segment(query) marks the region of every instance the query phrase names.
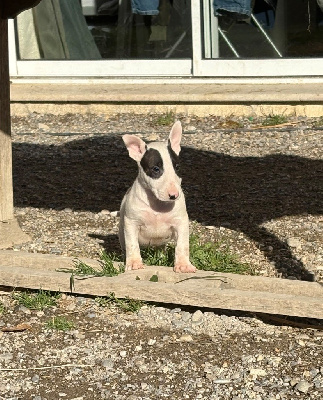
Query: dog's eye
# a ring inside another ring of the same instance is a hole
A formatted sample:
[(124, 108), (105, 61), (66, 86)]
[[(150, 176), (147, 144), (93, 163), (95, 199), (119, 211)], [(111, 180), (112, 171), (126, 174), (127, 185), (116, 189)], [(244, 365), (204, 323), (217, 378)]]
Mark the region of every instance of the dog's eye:
[(180, 168), (180, 165), (179, 164), (175, 164), (175, 169), (177, 172)]
[(160, 172), (160, 168), (158, 166), (154, 166), (152, 169), (153, 172), (155, 173), (159, 173)]

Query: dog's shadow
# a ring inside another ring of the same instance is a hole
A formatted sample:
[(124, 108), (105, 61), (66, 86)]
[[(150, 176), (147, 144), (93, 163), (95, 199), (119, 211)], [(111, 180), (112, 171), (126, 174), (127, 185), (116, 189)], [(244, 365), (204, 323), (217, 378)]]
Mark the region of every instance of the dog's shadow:
[[(207, 225), (226, 226), (242, 232), (257, 243), (266, 256), (283, 276), (293, 275), (298, 278), (310, 280), (313, 276), (304, 267), (301, 261), (295, 258), (287, 244), (261, 225), (267, 221), (285, 216), (308, 214), (316, 215), (323, 213), (323, 161), (288, 155), (270, 155), (263, 157), (234, 157), (213, 152), (197, 150), (193, 148), (183, 147), (181, 154), (181, 171), (189, 216), (192, 219)], [(123, 196), (137, 175), (137, 165), (129, 158), (120, 136), (102, 136), (98, 136), (70, 142), (60, 146), (51, 146), (23, 143), (13, 143), (14, 191), (15, 205), (21, 207), (32, 207), (61, 209), (68, 208), (98, 212), (103, 209), (118, 210)], [(116, 237), (112, 243), (108, 236), (104, 238), (107, 250), (116, 249)]]
[(103, 242), (102, 245), (105, 251), (109, 253), (113, 253), (118, 255), (121, 253), (121, 249), (118, 236), (117, 234), (109, 234), (105, 235), (93, 234), (89, 234), (89, 237), (96, 239), (97, 239)]

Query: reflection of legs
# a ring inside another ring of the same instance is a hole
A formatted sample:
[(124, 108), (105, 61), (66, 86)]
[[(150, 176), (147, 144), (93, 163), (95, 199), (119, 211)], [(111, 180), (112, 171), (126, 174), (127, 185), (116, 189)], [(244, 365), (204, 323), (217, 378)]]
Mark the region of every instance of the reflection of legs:
[(130, 51), (130, 47), (132, 32), (131, 28), (133, 19), (133, 15), (131, 12), (130, 2), (126, 0), (120, 0), (119, 5), (118, 17), (117, 30), (117, 39), (116, 54), (116, 58), (120, 58), (129, 57)]
[(167, 28), (169, 24), (170, 20), (171, 10), (171, 5), (169, 0), (160, 0), (159, 11), (159, 13), (153, 20), (151, 28), (151, 34), (149, 39), (150, 43), (152, 41), (166, 41), (167, 39)]
[(271, 36), (276, 45), (281, 53), (284, 55), (286, 54), (287, 42), (287, 31), (286, 27), (287, 19), (291, 14), (289, 11), (286, 15), (286, 1), (278, 1), (276, 7), (274, 27), (273, 27)]

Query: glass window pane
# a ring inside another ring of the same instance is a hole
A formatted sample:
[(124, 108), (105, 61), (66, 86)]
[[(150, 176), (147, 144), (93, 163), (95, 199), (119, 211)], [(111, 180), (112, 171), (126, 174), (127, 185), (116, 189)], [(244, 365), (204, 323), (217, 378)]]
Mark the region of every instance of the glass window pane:
[(222, 58), (226, 59), (235, 58), (278, 58), (282, 57), (291, 58), (323, 57), (323, 0), (206, 0), (202, 0), (203, 35), (204, 40), (203, 53), (204, 58)]
[(134, 59), (173, 59), (192, 58), (191, 19), (191, 11), (190, 0), (42, 0), (38, 6), (19, 15), (16, 19), (16, 33), (18, 52), (18, 58), (22, 60), (30, 59), (65, 60)]

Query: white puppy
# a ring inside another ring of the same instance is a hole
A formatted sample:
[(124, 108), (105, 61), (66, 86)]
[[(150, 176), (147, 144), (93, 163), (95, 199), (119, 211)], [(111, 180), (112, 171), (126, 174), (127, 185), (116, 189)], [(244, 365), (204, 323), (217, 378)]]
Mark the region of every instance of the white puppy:
[(130, 157), (137, 161), (139, 170), (137, 178), (124, 197), (121, 205), (120, 214), (119, 238), (122, 249), (126, 255), (126, 269), (128, 270), (144, 268), (140, 252), (140, 246), (158, 246), (166, 243), (173, 239), (176, 240), (174, 272), (195, 272), (196, 268), (189, 262), (189, 221), (186, 209), (185, 198), (181, 186), (181, 179), (179, 175), (179, 162), (180, 144), (182, 133), (181, 123), (177, 121), (173, 126), (170, 133), (168, 142), (155, 142), (147, 144), (135, 135), (124, 135), (123, 140), (129, 152)]

